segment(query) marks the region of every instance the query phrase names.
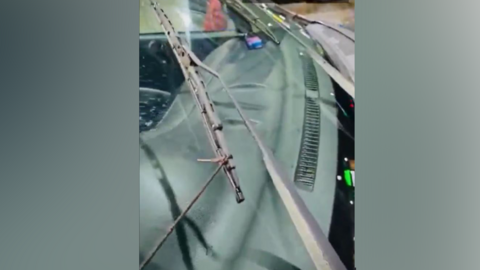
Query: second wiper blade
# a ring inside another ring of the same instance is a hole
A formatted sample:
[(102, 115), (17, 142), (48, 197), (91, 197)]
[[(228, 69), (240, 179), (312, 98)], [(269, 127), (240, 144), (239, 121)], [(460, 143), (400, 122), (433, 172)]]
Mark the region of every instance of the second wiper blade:
[(286, 17), (290, 18), (290, 20), (295, 21), (299, 23), (304, 27), (311, 24), (319, 24), (331, 29), (332, 30), (337, 32), (346, 37), (355, 43), (355, 37), (354, 33), (345, 30), (330, 23), (325, 22), (320, 20), (313, 20), (306, 17), (300, 14), (292, 12), (284, 7), (273, 2), (255, 0), (256, 3), (265, 9), (267, 8), (272, 10), (277, 13), (281, 14)]
[(236, 0), (222, 0), (224, 3), (235, 11), (246, 20), (253, 28), (257, 28), (270, 38), (272, 41), (278, 45), (280, 44), (280, 41), (267, 25), (265, 25), (255, 13), (248, 8), (245, 4), (240, 1)]

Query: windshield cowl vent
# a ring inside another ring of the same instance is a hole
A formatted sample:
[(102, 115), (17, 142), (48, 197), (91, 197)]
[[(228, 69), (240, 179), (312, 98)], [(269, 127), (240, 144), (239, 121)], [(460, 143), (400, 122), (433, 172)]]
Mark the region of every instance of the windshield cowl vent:
[(316, 177), (320, 131), (320, 108), (317, 101), (319, 88), (317, 74), (312, 59), (307, 56), (301, 57), (304, 76), (304, 82), (306, 90), (305, 95), (305, 108), (303, 128), (299, 157), (295, 173), (294, 181), (298, 188), (308, 191), (313, 191)]

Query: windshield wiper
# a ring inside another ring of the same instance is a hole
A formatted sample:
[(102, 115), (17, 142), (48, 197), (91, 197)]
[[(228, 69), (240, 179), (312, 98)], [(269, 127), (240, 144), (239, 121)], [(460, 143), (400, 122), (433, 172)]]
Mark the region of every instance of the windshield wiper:
[(223, 2), (246, 20), (250, 25), (252, 29), (252, 32), (256, 32), (257, 30), (261, 31), (271, 39), (275, 43), (279, 46), (280, 42), (276, 36), (270, 29), (269, 27), (262, 22), (258, 16), (243, 3), (237, 0), (220, 0)]
[(234, 190), (237, 203), (243, 202), (245, 198), (239, 184), (238, 178), (233, 161), (233, 157), (229, 152), (223, 132), (223, 127), (215, 111), (214, 105), (210, 100), (208, 94), (205, 89), (205, 85), (196, 68), (195, 62), (192, 58), (192, 53), (182, 44), (169, 19), (162, 9), (158, 10), (156, 2), (150, 1), (157, 17), (165, 31), (169, 43), (178, 61), (184, 75), (186, 82), (190, 89), (200, 113), (201, 113), (204, 126), (207, 132), (208, 137), (216, 156), (214, 159), (201, 159), (197, 161), (219, 163), (222, 167), (230, 183)]
[[(339, 72), (336, 67), (332, 66), (326, 59), (313, 49), (284, 25), (280, 23), (280, 25), (285, 31), (289, 33), (291, 37), (295, 39), (300, 44), (304, 47), (306, 51), (315, 62), (322, 67), (327, 74), (347, 93), (355, 100), (355, 87), (354, 83)], [(262, 8), (263, 11), (266, 12), (266, 8)], [(261, 3), (260, 6), (264, 6)], [(299, 14), (294, 16), (300, 16)]]
[(282, 201), (308, 252), (317, 270), (347, 270), (344, 265), (324, 234), (313, 216), (296, 190), (293, 184), (283, 170), (271, 151), (260, 138), (249, 119), (245, 114), (225, 83), (218, 73), (202, 63), (188, 47), (182, 45), (170, 21), (162, 9), (157, 9), (156, 4), (151, 0), (156, 15), (165, 30), (168, 41), (181, 67), (203, 117), (207, 121), (205, 126), (210, 136), (216, 136), (217, 141), (213, 141), (216, 152), (225, 162), (224, 170), (231, 180), (232, 184), (237, 192), (237, 201), (239, 195), (243, 196), (238, 185), (237, 179), (234, 173), (234, 166), (230, 164), (232, 157), (228, 153), (219, 121), (214, 112), (213, 105), (208, 98), (204, 84), (196, 68), (200, 67), (208, 72), (218, 79), (231, 100), (249, 132), (254, 139), (262, 154), (265, 167)]
[(345, 31), (345, 30), (334, 25), (333, 24), (324, 22), (320, 20), (313, 20), (309, 19), (302, 15), (291, 11), (271, 1), (263, 0), (262, 1), (256, 0), (252, 0), (259, 5), (264, 8), (268, 8), (286, 17), (290, 18), (290, 20), (295, 21), (299, 23), (304, 27), (308, 25), (315, 24), (319, 24), (331, 29), (337, 32), (346, 37), (355, 43), (355, 35), (349, 31)]

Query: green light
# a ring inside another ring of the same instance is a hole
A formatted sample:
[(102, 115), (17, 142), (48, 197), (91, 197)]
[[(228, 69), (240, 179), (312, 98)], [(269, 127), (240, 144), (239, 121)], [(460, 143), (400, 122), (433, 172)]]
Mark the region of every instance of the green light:
[(344, 177), (345, 181), (348, 186), (352, 186), (352, 183), (350, 170), (345, 170), (344, 173)]

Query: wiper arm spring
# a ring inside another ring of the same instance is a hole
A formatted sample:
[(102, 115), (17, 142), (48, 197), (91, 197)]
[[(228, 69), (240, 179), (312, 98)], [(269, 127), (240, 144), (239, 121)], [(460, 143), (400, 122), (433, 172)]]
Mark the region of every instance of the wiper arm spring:
[(191, 57), (193, 56), (186, 47), (184, 47), (179, 38), (165, 12), (160, 8), (158, 8), (156, 3), (151, 1), (154, 10), (158, 20), (164, 29), (169, 43), (178, 61), (191, 92), (202, 116), (203, 123), (210, 141), (212, 147), (217, 158), (197, 161), (207, 161), (221, 164), (224, 171), (231, 185), (234, 190), (237, 203), (244, 201), (244, 196), (240, 187), (233, 160), (233, 156), (229, 152), (223, 132), (223, 127), (221, 122), (216, 114), (214, 106), (209, 97), (205, 88), (205, 84), (196, 68), (196, 63)]

